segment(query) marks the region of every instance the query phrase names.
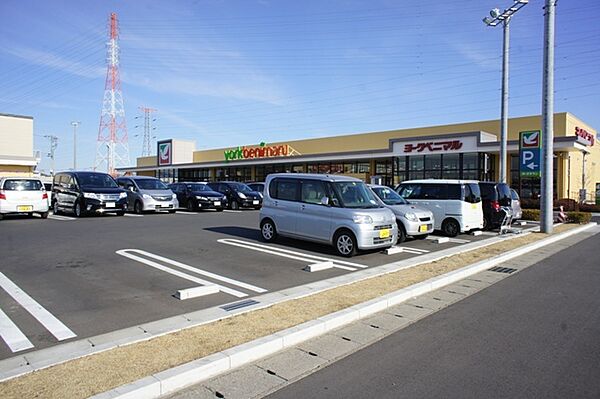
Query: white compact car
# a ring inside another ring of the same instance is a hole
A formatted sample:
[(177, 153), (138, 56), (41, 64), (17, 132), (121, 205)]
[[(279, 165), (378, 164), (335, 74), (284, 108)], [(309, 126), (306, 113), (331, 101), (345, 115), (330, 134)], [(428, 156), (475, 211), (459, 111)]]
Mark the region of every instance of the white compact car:
[(0, 220), (6, 214), (14, 214), (25, 213), (31, 215), (38, 212), (42, 218), (47, 218), (49, 209), (48, 196), (43, 184), (38, 178), (5, 177), (0, 179)]

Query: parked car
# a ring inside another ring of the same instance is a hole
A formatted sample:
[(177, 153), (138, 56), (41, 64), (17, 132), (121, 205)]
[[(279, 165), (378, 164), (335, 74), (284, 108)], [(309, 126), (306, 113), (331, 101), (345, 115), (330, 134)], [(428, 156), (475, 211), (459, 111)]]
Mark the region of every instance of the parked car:
[(522, 218), (522, 210), (520, 202), (520, 198), (517, 192), (513, 189), (511, 189), (511, 201), (512, 217), (512, 221), (514, 221), (518, 220)]
[(500, 226), (506, 214), (502, 209), (502, 207), (511, 207), (512, 198), (511, 197), (510, 188), (506, 183), (488, 182), (479, 182), (479, 185), (481, 193), (483, 214), (484, 214), (484, 229), (489, 230)]
[(28, 213), (31, 217), (34, 213), (38, 213), (44, 219), (48, 217), (49, 207), (47, 193), (42, 183), (39, 179), (35, 178), (6, 177), (0, 179), (0, 220), (6, 214)]
[(262, 196), (260, 197), (264, 197), (265, 182), (252, 182), (250, 183), (246, 183), (253, 191), (257, 192)]
[(244, 183), (236, 182), (220, 181), (222, 182), (212, 182), (207, 185), (212, 189), (225, 195), (227, 199), (230, 209), (236, 210), (242, 207), (260, 209), (262, 205), (263, 197), (258, 192), (254, 191)]
[(45, 189), (48, 196), (48, 204), (52, 204), (52, 182), (48, 182), (42, 181), (44, 188)]
[(166, 210), (170, 213), (174, 213), (179, 206), (176, 195), (161, 181), (157, 178), (144, 176), (129, 176), (116, 178), (119, 186), (126, 190), (127, 196), (128, 210), (133, 211), (138, 214), (148, 211), (162, 211)]
[(55, 214), (65, 211), (74, 214), (77, 218), (87, 213), (115, 213), (120, 216), (124, 215), (127, 208), (127, 193), (124, 189), (120, 188), (114, 179), (108, 174), (99, 172), (77, 171), (59, 172), (54, 176), (53, 185), (53, 192), (52, 207)]
[(433, 213), (430, 211), (411, 204), (392, 189), (386, 186), (376, 185), (369, 185), (369, 186), (386, 207), (390, 209), (395, 214), (398, 227), (398, 236), (397, 243), (403, 243), (408, 235), (418, 239), (423, 239), (433, 232), (434, 220)]
[(196, 211), (202, 209), (215, 209), (219, 212), (227, 207), (227, 198), (222, 194), (211, 189), (206, 183), (188, 182), (171, 183), (170, 187), (175, 194), (180, 205), (190, 211)]
[(440, 230), (449, 237), (454, 237), (460, 233), (476, 229), (482, 229), (484, 224), (480, 189), (477, 181), (459, 180), (431, 179), (427, 180), (416, 180), (404, 182), (397, 186), (396, 190), (400, 195), (411, 203), (429, 210), (433, 213), (435, 230)]
[(396, 242), (398, 234), (395, 214), (383, 205), (365, 183), (358, 179), (337, 175), (282, 173), (267, 176), (264, 202), (259, 216), (261, 235), (264, 241), (270, 242), (275, 240), (278, 235), (333, 245), (339, 255), (349, 257), (361, 250), (392, 247)]

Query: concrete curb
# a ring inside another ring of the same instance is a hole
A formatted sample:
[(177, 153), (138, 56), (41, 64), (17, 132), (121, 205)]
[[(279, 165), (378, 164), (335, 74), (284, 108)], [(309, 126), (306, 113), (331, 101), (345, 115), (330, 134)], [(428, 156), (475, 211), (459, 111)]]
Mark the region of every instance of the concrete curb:
[(453, 283), (529, 252), (595, 227), (597, 223), (590, 223), (580, 227), (536, 242), (492, 258), (472, 264), (462, 268), (413, 285), (383, 296), (304, 323), (290, 328), (223, 351), (155, 374), (92, 397), (94, 399), (109, 399), (156, 398), (169, 394), (235, 368), (267, 356), (315, 337), (413, 298)]

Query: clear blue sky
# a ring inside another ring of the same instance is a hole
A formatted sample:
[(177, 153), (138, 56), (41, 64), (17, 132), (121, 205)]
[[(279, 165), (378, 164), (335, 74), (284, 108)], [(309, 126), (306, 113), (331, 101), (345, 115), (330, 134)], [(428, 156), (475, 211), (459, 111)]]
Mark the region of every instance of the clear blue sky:
[[(157, 108), (156, 137), (194, 139), (198, 148), (212, 148), (296, 139), (499, 118), (500, 98), (502, 29), (486, 27), (481, 20), (493, 7), (507, 8), (513, 0), (426, 0), (410, 1), (374, 0), (321, 1), (262, 0), (130, 1), (65, 1), (3, 0), (0, 4), (0, 113), (14, 113), (34, 116), (35, 148), (47, 152), (50, 144), (43, 136), (50, 133), (60, 137), (56, 157), (57, 170), (72, 167), (72, 120), (82, 121), (78, 137), (78, 167), (93, 166), (105, 77), (105, 46), (109, 13), (117, 12), (120, 22), (121, 70), (132, 163), (141, 153), (142, 139), (138, 106)], [(558, 2), (556, 26), (555, 112), (570, 111), (599, 130), (600, 126), (600, 2), (596, 0), (562, 1)], [(543, 0), (533, 0), (511, 21), (510, 117), (541, 113), (543, 22)], [(50, 168), (45, 156), (40, 169)]]

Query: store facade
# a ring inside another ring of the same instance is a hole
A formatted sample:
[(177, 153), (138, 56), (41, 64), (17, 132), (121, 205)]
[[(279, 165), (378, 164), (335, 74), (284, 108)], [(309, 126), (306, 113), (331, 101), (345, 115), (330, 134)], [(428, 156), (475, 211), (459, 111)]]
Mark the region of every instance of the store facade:
[[(268, 174), (281, 172), (302, 173), (341, 174), (392, 186), (406, 180), (435, 178), (491, 181), (498, 179), (499, 161), (499, 120), (359, 134), (236, 147), (193, 152), (182, 158), (188, 162), (165, 162), (158, 157), (138, 158), (136, 167), (119, 169), (121, 172), (156, 176), (167, 182), (232, 180), (245, 182), (264, 181)], [(593, 198), (596, 182), (600, 182), (600, 150), (595, 142), (596, 131), (570, 113), (557, 113), (554, 118), (555, 192), (557, 197), (577, 199), (583, 187)], [(519, 178), (519, 131), (540, 130), (540, 116), (509, 119), (508, 166), (508, 183), (526, 198), (539, 195), (539, 178)], [(171, 140), (175, 149), (177, 140)]]

